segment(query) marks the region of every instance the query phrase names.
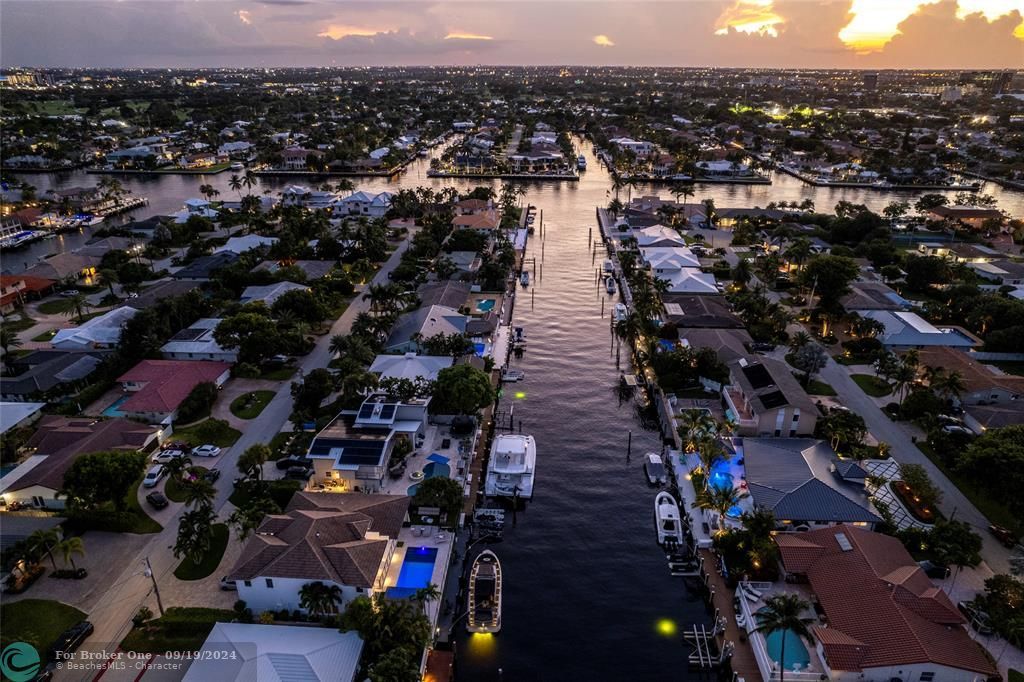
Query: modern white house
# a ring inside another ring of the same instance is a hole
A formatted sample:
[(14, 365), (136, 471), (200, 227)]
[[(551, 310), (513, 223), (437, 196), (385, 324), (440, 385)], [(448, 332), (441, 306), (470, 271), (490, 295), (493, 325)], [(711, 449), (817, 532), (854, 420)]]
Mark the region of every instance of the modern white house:
[(354, 682), (364, 642), (356, 631), (340, 632), (336, 629), (221, 622), (216, 623), (186, 672), (182, 682), (246, 682), (257, 680), (317, 682), (329, 680), (340, 682)]
[(666, 292), (680, 294), (707, 294), (712, 295), (720, 293), (713, 274), (703, 272), (696, 268), (684, 268), (654, 275), (657, 279), (666, 281), (668, 285)]
[(378, 374), (381, 379), (402, 379), (415, 380), (419, 378), (429, 381), (435, 380), (440, 370), (452, 366), (454, 360), (447, 356), (436, 356), (420, 355), (414, 352), (408, 352), (401, 355), (378, 355), (370, 366), (369, 371)]
[(638, 140), (627, 137), (614, 138), (609, 140), (609, 144), (618, 148), (624, 151), (630, 151), (639, 157), (645, 157), (657, 151), (657, 146), (653, 143), (648, 141)]
[(468, 318), (457, 310), (439, 305), (431, 305), (422, 307), (400, 317), (393, 328), (391, 333), (384, 345), (384, 350), (394, 352), (406, 352), (418, 350), (418, 342), (439, 334), (465, 334)]
[(122, 330), (125, 324), (136, 315), (139, 311), (129, 306), (121, 306), (88, 320), (76, 327), (58, 330), (51, 342), (52, 347), (62, 350), (87, 350), (99, 348), (114, 348), (120, 340)]
[(884, 331), (876, 337), (888, 350), (905, 350), (941, 346), (966, 350), (981, 345), (981, 340), (959, 327), (936, 327), (922, 318), (917, 314), (912, 312), (881, 310), (868, 310), (861, 313), (863, 317), (872, 319), (884, 325)]
[(374, 194), (363, 191), (358, 191), (348, 196), (337, 200), (333, 204), (334, 212), (341, 215), (364, 216), (374, 218), (383, 217), (390, 208), (393, 196), (392, 192), (381, 192)]
[(225, 244), (215, 248), (212, 252), (214, 254), (225, 252), (233, 253), (239, 255), (255, 249), (268, 248), (276, 243), (278, 238), (251, 234), (239, 237), (232, 237), (227, 240)]
[(246, 287), (239, 300), (244, 304), (262, 302), (268, 307), (273, 305), (280, 297), (289, 292), (294, 291), (310, 291), (309, 287), (304, 285), (286, 281), (283, 281), (268, 285), (259, 285)]
[(627, 235), (636, 239), (638, 247), (642, 250), (653, 248), (686, 248), (686, 242), (677, 230), (660, 224), (634, 230)]
[(284, 513), (267, 515), (252, 537), (248, 539), (228, 578), (235, 581), (239, 596), (253, 611), (302, 610), (300, 591), (305, 584), (317, 581), (338, 587), (343, 595), (338, 608), (342, 612), (347, 604), (360, 595), (370, 596), (386, 589), (385, 580), (395, 551), (397, 538), (408, 513), (410, 497), (372, 494), (313, 493), (300, 491), (295, 495)]
[(332, 192), (313, 189), (309, 187), (300, 185), (290, 185), (283, 190), (281, 196), (281, 206), (300, 206), (314, 210), (322, 210), (330, 208), (337, 200), (337, 195)]
[(700, 261), (688, 247), (650, 247), (640, 249), (643, 260), (650, 268), (654, 276), (659, 276), (685, 268), (700, 268)]
[(225, 349), (219, 346), (214, 337), (214, 331), (222, 320), (218, 318), (202, 318), (194, 323), (189, 327), (178, 332), (172, 336), (168, 342), (161, 347), (161, 354), (165, 359), (180, 360), (209, 360), (233, 363), (238, 360), (238, 351)]

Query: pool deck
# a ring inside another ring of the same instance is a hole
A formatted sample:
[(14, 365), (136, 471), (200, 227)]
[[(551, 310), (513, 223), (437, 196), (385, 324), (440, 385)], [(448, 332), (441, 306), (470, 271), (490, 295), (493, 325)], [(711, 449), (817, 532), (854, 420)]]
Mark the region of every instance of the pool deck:
[[(396, 586), (407, 550), (425, 547), (438, 549), (430, 582), (436, 585), (440, 591), (444, 592), (454, 544), (454, 533), (447, 531), (441, 531), (437, 526), (416, 525), (402, 528), (397, 539), (402, 545), (396, 549), (385, 578), (385, 588)], [(428, 602), (425, 610), (432, 627), (436, 626), (438, 615), (443, 598)]]
[[(394, 479), (386, 474), (382, 488), (382, 493), (396, 495), (406, 495), (409, 487), (422, 481), (412, 480), (411, 475), (415, 472), (421, 472), (429, 462), (428, 457), (432, 454), (436, 453), (449, 458), (450, 477), (464, 484), (465, 479), (464, 467), (459, 452), (459, 438), (451, 436), (447, 426), (439, 425), (428, 425), (424, 445), (409, 455), (405, 471), (400, 478)], [(449, 448), (441, 448), (441, 443), (446, 438), (450, 438), (451, 442)]]
[[(753, 582), (749, 584), (755, 587), (763, 595), (755, 601), (741, 599), (741, 610), (749, 625), (757, 611), (765, 606), (765, 600), (770, 597), (782, 594), (795, 594), (808, 603), (812, 603), (814, 599), (813, 593), (807, 585), (778, 582), (773, 583)], [(754, 655), (755, 664), (759, 666), (762, 679), (776, 680), (779, 676), (777, 666), (768, 654), (765, 636), (758, 632), (749, 632), (747, 645)], [(800, 641), (807, 652), (809, 660), (808, 668), (798, 671), (786, 670), (785, 679), (794, 681), (809, 680), (819, 680), (825, 672), (824, 666), (817, 653), (806, 641)], [(733, 624), (735, 624), (735, 616), (730, 595), (729, 606)], [(816, 617), (813, 611), (803, 613), (806, 616)]]

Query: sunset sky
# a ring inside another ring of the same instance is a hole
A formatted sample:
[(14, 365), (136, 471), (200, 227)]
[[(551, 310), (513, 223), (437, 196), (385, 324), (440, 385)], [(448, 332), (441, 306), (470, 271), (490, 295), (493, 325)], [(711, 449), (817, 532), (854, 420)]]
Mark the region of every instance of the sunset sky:
[(550, 64), (895, 68), (991, 68), (1024, 66), (1024, 0), (665, 0), (645, 2), (470, 0), (440, 2), (313, 0), (5, 0), (0, 3), (0, 62), (5, 66), (313, 66), (456, 64)]

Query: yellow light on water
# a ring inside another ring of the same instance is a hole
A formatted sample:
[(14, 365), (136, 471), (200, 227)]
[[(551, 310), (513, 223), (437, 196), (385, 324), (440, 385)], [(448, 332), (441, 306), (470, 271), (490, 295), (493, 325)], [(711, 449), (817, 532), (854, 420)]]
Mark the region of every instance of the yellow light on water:
[(677, 626), (675, 622), (670, 619), (663, 618), (657, 622), (656, 627), (658, 633), (663, 636), (669, 637), (675, 635), (677, 631)]
[(522, 391), (519, 391), (515, 393), (515, 398), (518, 399), (525, 399), (526, 397), (526, 393)]

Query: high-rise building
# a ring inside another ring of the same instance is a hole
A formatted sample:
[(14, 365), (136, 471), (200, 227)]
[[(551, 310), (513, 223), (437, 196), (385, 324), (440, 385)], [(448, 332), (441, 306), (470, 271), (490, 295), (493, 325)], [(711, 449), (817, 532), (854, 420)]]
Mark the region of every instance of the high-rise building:
[(876, 91), (878, 86), (878, 73), (865, 73), (863, 76), (863, 88), (867, 91)]

